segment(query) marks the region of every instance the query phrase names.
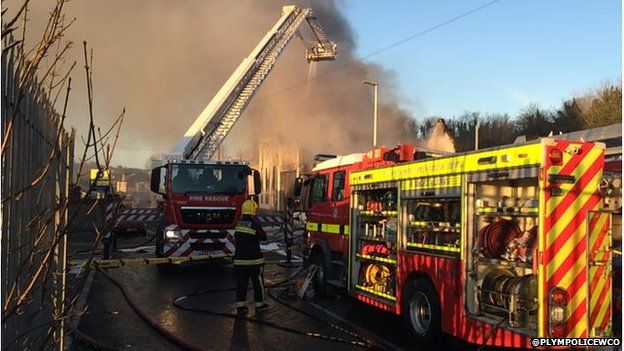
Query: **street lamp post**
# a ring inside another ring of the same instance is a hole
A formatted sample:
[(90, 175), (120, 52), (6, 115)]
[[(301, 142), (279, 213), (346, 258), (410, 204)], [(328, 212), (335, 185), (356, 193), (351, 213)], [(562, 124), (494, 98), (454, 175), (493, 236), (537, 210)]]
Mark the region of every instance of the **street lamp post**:
[(373, 88), (374, 95), (373, 118), (373, 149), (377, 149), (377, 130), (378, 108), (378, 83), (373, 81), (367, 80), (363, 80), (363, 84), (372, 86)]

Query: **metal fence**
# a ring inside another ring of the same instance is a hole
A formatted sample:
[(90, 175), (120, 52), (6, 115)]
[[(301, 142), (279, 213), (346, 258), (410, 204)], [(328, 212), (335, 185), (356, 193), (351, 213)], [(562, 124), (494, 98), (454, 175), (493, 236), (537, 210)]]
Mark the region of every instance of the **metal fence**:
[(62, 118), (54, 109), (47, 93), (34, 75), (24, 77), (26, 62), (18, 44), (11, 47), (12, 39), (4, 39), (1, 68), (2, 72), (2, 168), (1, 185), (2, 189), (1, 244), (0, 263), (3, 310), (2, 317), (2, 349), (16, 350), (44, 348), (62, 340), (62, 329), (65, 301), (65, 273), (67, 202), (73, 163), (74, 131), (67, 132), (62, 126)]

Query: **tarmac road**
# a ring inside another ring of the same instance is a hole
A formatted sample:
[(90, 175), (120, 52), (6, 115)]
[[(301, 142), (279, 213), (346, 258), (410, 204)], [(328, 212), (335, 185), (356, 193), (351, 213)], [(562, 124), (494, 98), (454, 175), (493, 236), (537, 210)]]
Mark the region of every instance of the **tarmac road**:
[[(251, 323), (242, 319), (228, 318), (181, 310), (171, 304), (175, 297), (207, 289), (226, 289), (234, 286), (233, 267), (225, 262), (196, 262), (163, 269), (153, 266), (130, 266), (110, 270), (111, 274), (125, 285), (135, 302), (170, 331), (183, 338), (212, 350), (355, 350), (368, 348), (283, 331), (264, 325)], [(367, 338), (373, 342), (371, 349), (407, 350), (411, 349), (428, 350), (409, 344), (400, 318), (345, 297), (328, 300), (309, 299), (302, 301), (283, 295), (283, 300), (320, 318), (320, 322), (269, 299), (270, 308), (255, 316), (251, 306), (249, 316), (301, 331), (307, 331), (350, 340), (356, 339), (331, 327), (328, 323), (333, 323)], [(96, 273), (87, 301), (88, 313), (81, 318), (79, 328), (83, 333), (117, 348), (127, 350), (176, 350), (180, 349), (148, 326), (127, 304), (118, 288), (109, 281), (100, 273)], [(234, 313), (234, 291), (229, 291), (194, 297), (183, 301), (184, 306), (221, 312)], [(295, 269), (281, 267), (275, 264), (266, 266), (265, 275), (268, 284), (288, 277)], [(448, 337), (429, 350), (468, 349), (468, 345), (457, 346), (457, 342)], [(284, 259), (275, 252), (266, 256), (268, 260)], [(88, 350), (87, 346), (76, 343), (74, 350)], [(284, 290), (272, 289), (272, 294), (278, 294)], [(250, 290), (247, 301), (252, 299)]]

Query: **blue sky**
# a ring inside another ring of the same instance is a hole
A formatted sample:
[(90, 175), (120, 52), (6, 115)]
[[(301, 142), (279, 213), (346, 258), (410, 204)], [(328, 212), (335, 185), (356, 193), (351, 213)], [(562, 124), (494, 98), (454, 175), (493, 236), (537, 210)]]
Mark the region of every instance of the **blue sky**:
[[(417, 119), (432, 115), (450, 117), (469, 111), (508, 113), (513, 116), (531, 102), (546, 108), (558, 107), (562, 101), (575, 93), (586, 91), (607, 80), (620, 81), (622, 56), (621, 0), (600, 0), (596, 1), (562, 0), (503, 0), (480, 11), (446, 26), (366, 59), (393, 70), (397, 74), (404, 107), (412, 112)], [(344, 2), (345, 15), (353, 26), (358, 42), (357, 55), (360, 57), (484, 4), (485, 0), (413, 1), (395, 1), (352, 0)]]

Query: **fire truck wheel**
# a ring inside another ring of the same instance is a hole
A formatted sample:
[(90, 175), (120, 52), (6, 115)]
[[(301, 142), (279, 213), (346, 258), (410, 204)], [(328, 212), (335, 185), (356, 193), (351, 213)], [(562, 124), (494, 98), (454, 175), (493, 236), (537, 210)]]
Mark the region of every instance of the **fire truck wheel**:
[(426, 344), (435, 340), (439, 334), (441, 329), (440, 325), (441, 321), (440, 314), (440, 304), (435, 290), (427, 280), (423, 279), (417, 279), (410, 282), (406, 287), (402, 301), (402, 314), (407, 328), (411, 337), (417, 342), (422, 344)]
[(312, 282), (314, 297), (320, 298), (324, 298), (328, 297), (329, 293), (327, 282), (327, 272), (328, 272), (324, 258), (322, 252), (316, 254), (310, 261), (310, 265), (317, 265), (317, 270), (315, 276)]

